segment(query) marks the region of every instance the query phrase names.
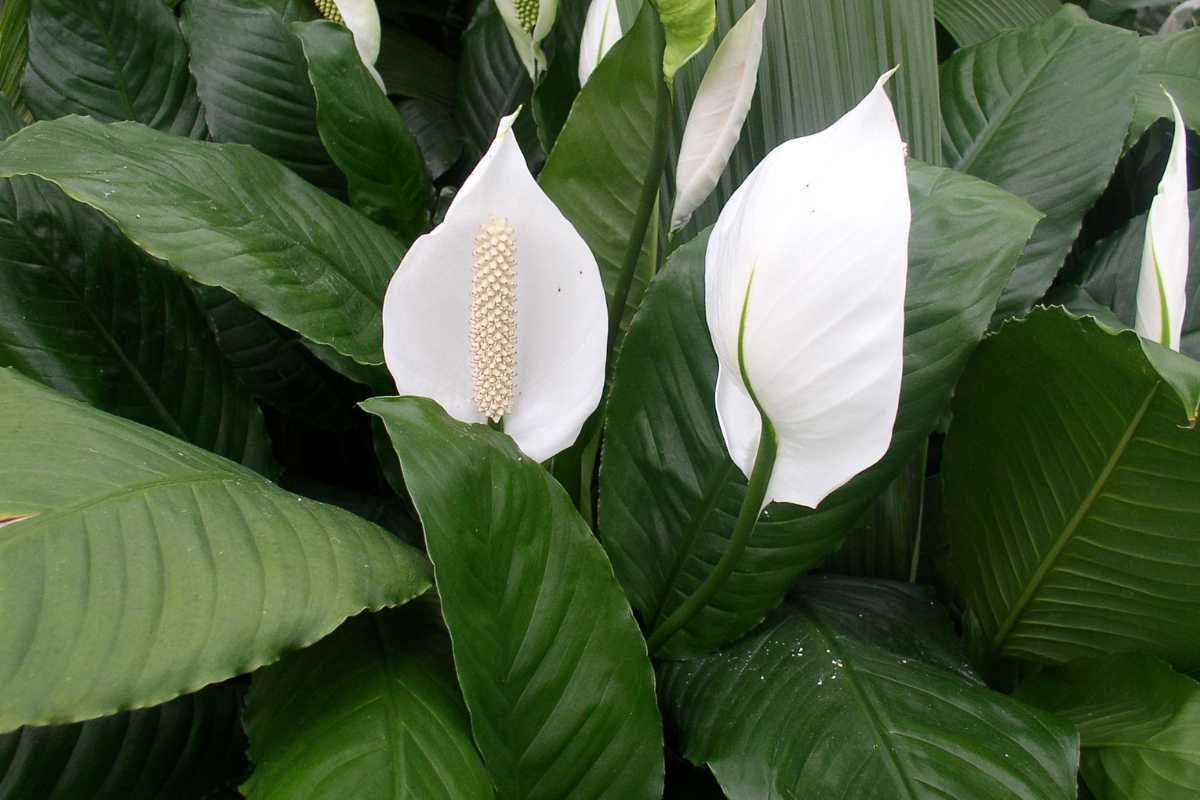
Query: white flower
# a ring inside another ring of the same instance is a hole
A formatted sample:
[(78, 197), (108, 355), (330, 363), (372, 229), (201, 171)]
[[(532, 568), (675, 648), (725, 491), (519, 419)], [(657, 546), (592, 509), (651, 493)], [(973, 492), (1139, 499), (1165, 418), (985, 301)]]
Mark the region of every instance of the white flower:
[(728, 202), (712, 232), (706, 255), (706, 309), (708, 324), (719, 362), (716, 403), (722, 431), (732, 460), (750, 477), (765, 429), (777, 451), (762, 505), (776, 500), (816, 507), (829, 493), (878, 460), (888, 449), (897, 410), (903, 363), (904, 303), (910, 211), (902, 138), (884, 84), (895, 70), (884, 75), (863, 102), (823, 132), (783, 143), (768, 154)]
[(755, 91), (763, 39), (763, 28), (767, 7), (766, 0), (757, 0), (724, 37), (704, 75), (690, 111), (682, 139), (676, 173), (676, 195), (671, 224), (672, 231), (682, 228), (716, 185), (737, 143)]
[(592, 0), (587, 13), (581, 37), (579, 57), (578, 74), (580, 86), (585, 85), (592, 72), (608, 51), (623, 34), (620, 19), (617, 0)]
[(379, 14), (374, 0), (314, 0), (316, 6), (324, 17), (347, 27), (353, 36), (357, 50), (363, 63), (382, 90), (386, 91), (383, 80), (374, 66), (380, 53), (381, 41), (381, 26)]
[(1136, 330), (1140, 335), (1178, 351), (1186, 306), (1186, 284), (1189, 266), (1189, 241), (1190, 217), (1188, 205), (1186, 127), (1174, 98), (1164, 89), (1171, 104), (1175, 122), (1174, 138), (1168, 162), (1148, 216), (1137, 298)]
[(582, 238), (532, 178), (511, 128), (515, 114), (502, 120), (495, 140), (453, 200), (441, 225), (415, 241), (399, 266), (386, 293), (383, 314), (385, 360), (401, 395), (426, 396), (438, 402), (450, 415), (467, 423), (501, 419), (503, 428), (527, 456), (541, 462), (571, 445), (600, 399), (604, 381), (608, 326), (606, 301), (596, 260)]
[(535, 80), (545, 66), (545, 56), (540, 46), (553, 27), (557, 12), (558, 0), (495, 0), (497, 8), (513, 41), (518, 54), (530, 75)]

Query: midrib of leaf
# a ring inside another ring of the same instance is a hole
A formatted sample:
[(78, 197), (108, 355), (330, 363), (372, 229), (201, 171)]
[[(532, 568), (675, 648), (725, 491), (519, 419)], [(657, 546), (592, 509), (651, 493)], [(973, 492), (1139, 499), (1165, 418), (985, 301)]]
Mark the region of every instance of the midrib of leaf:
[(989, 644), (989, 652), (996, 653), (1014, 627), (1071, 540), (1076, 530), (1089, 513), (1132, 441), (1162, 384), (1156, 380), (1124, 432), (1111, 455), (1073, 516), (1067, 523), (1027, 584)]
[[(955, 166), (956, 170), (969, 173), (975, 159), (982, 148), (989, 143), (999, 129), (1006, 124), (1016, 105), (1023, 100), (1029, 89), (1057, 54), (1062, 50), (1066, 43), (1076, 33), (1073, 25), (1056, 40), (1051, 42), (1042, 61), (1026, 79), (1021, 82), (1000, 107), (997, 113), (989, 119), (983, 130), (969, 145)], [(978, 62), (977, 56), (973, 61)]]
[(883, 716), (876, 706), (874, 694), (862, 686), (852, 659), (847, 656), (834, 637), (811, 609), (805, 607), (805, 615), (812, 625), (815, 632), (824, 642), (829, 653), (841, 662), (847, 684), (858, 706), (868, 720), (869, 726), (880, 752), (884, 754), (891, 770), (903, 787), (908, 800), (920, 800), (921, 796), (903, 766), (889, 739), (885, 734), (887, 729), (883, 721)]
[[(385, 676), (382, 704), (385, 710), (385, 726), (392, 746), (387, 751), (398, 758), (403, 752), (403, 748), (394, 745), (403, 737), (402, 712), (397, 708), (391, 693), (387, 690), (394, 680), (393, 674), (394, 668), (382, 624), (378, 617), (371, 616), (371, 631), (378, 643), (380, 655), (380, 668)], [(404, 773), (403, 764), (392, 763), (389, 758), (393, 798), (401, 798), (405, 796), (402, 774)]]
[[(98, 15), (98, 8), (93, 0), (88, 0), (80, 5), (90, 12), (94, 22), (103, 39), (103, 45), (107, 52), (112, 57), (111, 61), (116, 70), (118, 88), (121, 98), (126, 106), (127, 118), (131, 120), (136, 119), (134, 105), (128, 91), (125, 67), (126, 65), (115, 57), (117, 51), (109, 29), (103, 24)], [(138, 23), (138, 17), (134, 15), (134, 24)]]
[(703, 497), (699, 511), (684, 537), (683, 546), (675, 559), (647, 627), (652, 630), (659, 622), (671, 593), (686, 561), (690, 558), (696, 540), (705, 523), (716, 507), (721, 491), (735, 466), (731, 461), (727, 461), (718, 474), (715, 480), (711, 482)]

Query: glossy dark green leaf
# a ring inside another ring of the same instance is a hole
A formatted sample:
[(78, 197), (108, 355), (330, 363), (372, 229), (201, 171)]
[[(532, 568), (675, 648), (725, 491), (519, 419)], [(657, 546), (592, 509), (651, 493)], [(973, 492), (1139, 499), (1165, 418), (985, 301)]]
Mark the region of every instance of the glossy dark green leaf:
[(950, 33), (960, 46), (969, 46), (977, 44), (1007, 30), (1024, 27), (1035, 23), (1056, 12), (1061, 6), (1060, 0), (935, 0), (934, 5), (936, 18)]
[(70, 725), (22, 728), (0, 736), (0, 797), (17, 800), (147, 800), (200, 798), (229, 778), (240, 758), (243, 741), (240, 719), (241, 689), (229, 684), (218, 684), (151, 708), (122, 713)]
[(973, 651), (984, 655), (1045, 662), (1131, 651), (1160, 655), (1183, 667), (1200, 667), (1200, 430), (1194, 429), (1200, 397), (1200, 363), (1139, 339), (1131, 330), (1118, 334), (1058, 309), (1041, 309), (984, 341), (959, 384), (942, 467), (951, 576), (971, 608)]
[(679, 729), (683, 755), (696, 763), (708, 763), (731, 800), (843, 798), (858, 800), (1074, 800), (1078, 738), (1069, 725), (988, 689), (964, 664), (947, 614), (930, 601), (928, 592), (903, 584), (845, 579), (812, 579), (799, 584), (794, 595), (757, 630), (725, 650), (699, 659), (664, 664), (659, 671), (663, 704)]
[[(713, 570), (726, 546), (745, 490), (745, 479), (727, 455), (713, 404), (717, 365), (705, 322), (703, 263), (706, 236), (678, 249), (664, 271), (656, 279), (630, 329), (615, 373), (601, 467), (599, 533), (617, 574), (645, 627), (651, 628), (682, 603)], [(834, 551), (853, 524), (910, 460), (943, 413), (966, 360), (983, 333), (1002, 288), (1038, 217), (1025, 203), (989, 185), (958, 173), (909, 161), (913, 218), (906, 308), (905, 371), (895, 432), (888, 456), (823, 502), (818, 512), (778, 503), (768, 508), (728, 583), (685, 629), (670, 640), (662, 653), (674, 656), (703, 653), (748, 631), (779, 602), (795, 579)]]
[(483, 425), (466, 425), (451, 419), (431, 401), (415, 398), (374, 398), (364, 406), (384, 420), (422, 522), (475, 738), (501, 798), (658, 798), (663, 786), (662, 735), (646, 646), (604, 553), (564, 492), (543, 468), (521, 456), (510, 438)]
[(454, 60), (420, 37), (385, 23), (382, 29), (380, 54), (375, 66), (384, 82), (389, 94), (421, 99), (445, 106), (452, 106), (456, 93), (456, 64)]
[(246, 724), (255, 771), (243, 789), (249, 800), (405, 800), (489, 800), (495, 795), (490, 780), (472, 740), (467, 712), (456, 682), (449, 643), (434, 606), (417, 601), (401, 609), (357, 616), (315, 645), (285, 656), (279, 663), (256, 673), (247, 699)]
[(1046, 293), (1079, 232), (1084, 215), (1106, 187), (1120, 154), (1131, 116), (1134, 85), (1137, 74), (1137, 38), (1131, 33), (1092, 21), (1077, 7), (1069, 5), (1039, 24), (1001, 35), (976, 46), (962, 49), (940, 67), (945, 163), (1015, 193), (1045, 214), (1017, 267), (997, 309), (995, 319), (1024, 314)]
[(1200, 682), (1175, 672), (1161, 660), (1142, 655), (1124, 655), (1093, 659), (1083, 659), (1061, 667), (1044, 670), (1018, 687), (1016, 697), (1074, 723), (1079, 729), (1082, 752), (1081, 773), (1097, 800), (1189, 800), (1200, 795)]
[(1172, 111), (1163, 90), (1169, 91), (1175, 99), (1188, 126), (1194, 130), (1200, 130), (1200, 28), (1170, 34), (1142, 37), (1138, 39), (1139, 55), (1139, 70), (1136, 86), (1136, 100), (1134, 116), (1129, 132), (1127, 145), (1132, 146), (1156, 120), (1172, 118)]
[(23, 106), (20, 90), (21, 79), (27, 63), (28, 43), (28, 34), (27, 21), (31, 0), (6, 0), (0, 7), (0, 93), (4, 94), (12, 104), (19, 108)]
[[(679, 241), (685, 241), (714, 222), (728, 198), (770, 150), (788, 139), (821, 131), (858, 104), (886, 70), (901, 65), (889, 88), (904, 136), (914, 157), (935, 165), (941, 161), (937, 65), (933, 0), (775, 0), (768, 5), (756, 95), (738, 143), (716, 189), (684, 229)], [(674, 77), (675, 127), (669, 151), (671, 164), (675, 163), (686, 116), (717, 45), (754, 0), (717, 0), (716, 37)]]
[(381, 306), (384, 290), (405, 250), (397, 239), (380, 227), (304, 182), (277, 162), (248, 147), (201, 143), (160, 133), (135, 123), (101, 124), (87, 118), (71, 117), (30, 126), (0, 145), (0, 176), (34, 174), (59, 185), (70, 197), (100, 210), (142, 249), (199, 282), (225, 287), (265, 316), (363, 363), (382, 364)]
[(398, 233), (406, 241), (411, 242), (427, 228), (432, 200), (432, 187), (420, 148), (395, 109), (364, 66), (354, 44), (353, 36), (346, 27), (324, 20), (292, 25), (301, 41), (308, 64), (308, 74), (316, 94), (318, 131), (327, 151), (347, 178), (350, 203), (370, 218)]
[[(32, 177), (0, 181), (0, 366), (11, 366), (59, 391), (107, 411), (149, 425), (267, 473), (271, 468), (270, 445), (260, 410), (227, 365), (186, 282), (143, 253), (93, 209), (71, 201), (56, 187)], [(6, 137), (21, 127), (14, 113), (0, 102), (0, 136)]]
[(188, 0), (183, 7), (182, 27), (191, 48), (191, 68), (204, 108), (210, 134), (215, 141), (251, 145), (321, 187), (340, 189), (345, 183), (323, 146), (317, 129), (315, 96), (309, 80), (300, 41), (290, 32), (289, 23), (313, 19), (318, 14), (312, 0)]
[(639, 273), (637, 267), (658, 192), (665, 155), (669, 94), (659, 66), (664, 48), (663, 34), (652, 5), (647, 4), (631, 29), (611, 48), (579, 95), (539, 177), (539, 183), (588, 244), (598, 263), (609, 304), (611, 348), (616, 346), (619, 325), (633, 314), (645, 290), (646, 272)]
[(441, 178), (459, 159), (464, 149), (462, 132), (450, 109), (433, 102), (419, 99), (409, 99), (397, 104), (396, 109), (415, 139), (424, 157), (427, 170), (434, 179)]
[[(1140, 277), (1147, 218), (1144, 214), (1135, 218), (1115, 234), (1099, 243), (1081, 258), (1079, 266), (1067, 279), (1080, 286), (1089, 297), (1111, 310), (1125, 327), (1133, 327), (1136, 318), (1137, 288)], [(1187, 305), (1184, 318), (1181, 351), (1195, 358), (1200, 358), (1200, 267), (1189, 270), (1187, 285)], [(1200, 190), (1189, 193), (1190, 217), (1190, 264), (1200, 264)], [(1090, 308), (1066, 301), (1066, 305), (1077, 313), (1090, 313)], [(1059, 303), (1061, 295), (1055, 295), (1055, 301)]]
[[(499, 120), (527, 101), (533, 87), (500, 16), (490, 3), (475, 19), (463, 36), (463, 47), (458, 76), (458, 92), (455, 107), (456, 117), (463, 134), (464, 154), (469, 164), (473, 165), (493, 141)], [(532, 155), (527, 146), (529, 125), (515, 128), (527, 160)]]
[(173, 12), (159, 0), (35, 0), (29, 11), (29, 59), (22, 86), (22, 96), (37, 118), (51, 119), (71, 114), (84, 114), (103, 122), (133, 120), (176, 135), (203, 135), (204, 117), (188, 65), (188, 49)]
[(549, 64), (532, 97), (532, 110), (537, 126), (539, 139), (544, 150), (550, 151), (568, 116), (579, 90), (579, 53), (582, 31), (590, 4), (589, 0), (560, 0), (554, 25), (545, 48), (549, 59)]
[(429, 587), (424, 558), (385, 531), (344, 511), (285, 492), (249, 470), (162, 433), (79, 404), (5, 368), (0, 371), (0, 439), (6, 446), (0, 465), (0, 518), (18, 518), (0, 529), (0, 607), (5, 610), (0, 643), (0, 733), (25, 725), (58, 724), (153, 705), (276, 660), (283, 652), (313, 643), (358, 611), (403, 603)]

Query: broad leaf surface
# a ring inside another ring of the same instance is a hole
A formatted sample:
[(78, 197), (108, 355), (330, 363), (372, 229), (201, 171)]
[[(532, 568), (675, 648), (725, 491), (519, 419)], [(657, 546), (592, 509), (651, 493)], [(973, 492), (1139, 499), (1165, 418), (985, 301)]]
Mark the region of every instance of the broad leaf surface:
[[(463, 35), (463, 51), (460, 61), (455, 115), (462, 132), (465, 158), (472, 167), (494, 139), (499, 120), (528, 100), (532, 88), (530, 80), (499, 14), (491, 3), (487, 5)], [(531, 158), (529, 124), (514, 127), (527, 159)], [(524, 112), (518, 121), (527, 116)]]
[(876, 499), (854, 527), (847, 534), (840, 548), (826, 561), (825, 571), (843, 575), (908, 581), (915, 578), (914, 571), (919, 566), (922, 543), (925, 455), (925, 448), (919, 448), (911, 461)]
[(989, 689), (964, 664), (949, 618), (923, 591), (904, 584), (843, 579), (817, 579), (801, 582), (793, 596), (750, 635), (718, 653), (698, 659), (664, 664), (660, 669), (661, 699), (679, 729), (683, 755), (695, 763), (708, 763), (730, 799), (843, 797), (858, 800), (942, 800), (949, 798), (1000, 800), (1074, 800), (1077, 737), (1068, 725)]
[(27, 63), (28, 43), (28, 33), (27, 20), (32, 0), (6, 0), (0, 7), (0, 91), (18, 108), (24, 107), (20, 94), (21, 79)]
[(308, 74), (316, 94), (318, 130), (327, 151), (347, 178), (350, 203), (357, 209), (410, 242), (426, 229), (432, 200), (432, 187), (420, 148), (400, 116), (363, 65), (354, 44), (353, 35), (343, 26), (324, 20), (293, 25), (302, 44), (308, 63)]
[(241, 690), (236, 686), (224, 682), (157, 706), (69, 725), (22, 728), (0, 736), (0, 797), (16, 800), (148, 800), (201, 797), (231, 776), (241, 755), (239, 751), (244, 742), (240, 724)]
[[(888, 85), (904, 137), (914, 157), (935, 165), (941, 161), (937, 66), (933, 0), (777, 0), (768, 4), (756, 94), (738, 143), (715, 190), (683, 229), (679, 241), (685, 241), (716, 221), (719, 212), (734, 191), (771, 149), (787, 140), (821, 131), (857, 105), (886, 71), (898, 65), (902, 67)], [(669, 146), (670, 163), (675, 164), (685, 120), (717, 44), (752, 4), (754, 0), (717, 0), (716, 36), (674, 77), (675, 133)]]
[(1200, 796), (1200, 683), (1176, 672), (1160, 660), (1142, 655), (1126, 655), (1084, 660), (1041, 672), (1018, 687), (1016, 697), (1074, 723), (1080, 731), (1081, 774), (1097, 800), (1186, 800)]
[(421, 555), (379, 528), (344, 511), (285, 492), (245, 468), (159, 432), (83, 406), (8, 370), (0, 370), (0, 440), (5, 441), (5, 457), (0, 463), (0, 517), (19, 517), (0, 529), (0, 732), (21, 726), (71, 722), (158, 703), (274, 661), (285, 651), (313, 643), (351, 614), (405, 602), (430, 586)]
[(664, 29), (666, 45), (663, 61), (664, 72), (668, 81), (672, 80), (677, 71), (693, 57), (706, 43), (714, 31), (716, 20), (715, 0), (654, 0)]
[(661, 723), (654, 697), (654, 680), (645, 644), (604, 553), (563, 490), (543, 468), (521, 456), (509, 437), (481, 425), (465, 425), (451, 419), (431, 401), (415, 398), (373, 399), (364, 406), (383, 420), (403, 467), (404, 477), (422, 521), (458, 673), (475, 738), (501, 798), (655, 798), (661, 796), (663, 775)]
[(942, 467), (951, 576), (969, 605), (975, 624), (967, 626), (979, 654), (1045, 662), (1131, 651), (1159, 655), (1185, 668), (1200, 667), (1200, 430), (1194, 429), (1200, 397), (1200, 363), (1139, 339), (1131, 330), (1116, 334), (1085, 318), (1076, 318), (1059, 309), (1043, 309), (1022, 322), (1009, 323), (982, 344), (959, 384)]
[[(1067, 277), (1069, 281), (1080, 286), (1091, 298), (1109, 308), (1126, 327), (1133, 327), (1136, 316), (1136, 298), (1142, 259), (1147, 217), (1143, 214), (1133, 219), (1121, 230), (1099, 243), (1080, 259), (1079, 269)], [(1183, 324), (1181, 351), (1195, 358), (1200, 358), (1200, 266), (1193, 266), (1189, 271), (1187, 286), (1187, 304)], [(1190, 218), (1190, 265), (1200, 265), (1200, 191), (1189, 192)], [(1066, 302), (1067, 306), (1078, 313), (1087, 313), (1088, 309)]]
[(1058, 10), (1062, 5), (1060, 0), (934, 0), (936, 18), (950, 33), (961, 47), (978, 44), (1004, 31), (1024, 27), (1040, 21)]
[(204, 107), (210, 135), (218, 142), (247, 144), (276, 159), (306, 179), (322, 187), (340, 189), (345, 183), (323, 146), (317, 128), (315, 95), (309, 82), (301, 44), (289, 28), (290, 23), (312, 19), (318, 14), (312, 0), (188, 0), (183, 7), (182, 26), (191, 48), (191, 69)]
[(1169, 91), (1179, 105), (1185, 121), (1192, 130), (1200, 130), (1200, 28), (1164, 35), (1146, 36), (1138, 39), (1139, 55), (1139, 70), (1136, 86), (1135, 110), (1126, 145), (1132, 146), (1156, 120), (1173, 118), (1171, 108), (1163, 89)]
[(941, 98), (945, 163), (1017, 194), (1045, 214), (1012, 277), (996, 312), (996, 320), (1026, 313), (1049, 288), (1081, 228), (1083, 216), (1106, 187), (1120, 154), (1132, 112), (1134, 84), (1137, 74), (1137, 38), (1131, 33), (1089, 20), (1077, 6), (1068, 6), (1037, 25), (1006, 33), (976, 46), (962, 49), (941, 66)]
[(435, 180), (445, 174), (459, 159), (464, 149), (462, 132), (452, 113), (451, 109), (433, 102), (419, 99), (401, 101), (396, 107), (422, 152), (428, 172)]
[[(713, 404), (717, 365), (704, 316), (704, 235), (679, 249), (654, 283), (632, 325), (616, 369), (601, 467), (599, 534), (618, 576), (646, 628), (651, 629), (697, 588), (714, 568), (727, 545), (745, 489), (745, 479), (727, 455)], [(834, 551), (858, 518), (910, 460), (945, 409), (958, 376), (982, 334), (1002, 288), (1038, 217), (1024, 202), (982, 182), (954, 172), (909, 161), (913, 214), (905, 325), (905, 361), (899, 413), (890, 450), (882, 461), (830, 496), (817, 511), (777, 503), (767, 509), (733, 575), (716, 596), (662, 651), (673, 656), (703, 653), (746, 632), (779, 602), (795, 579)]]
[(105, 213), (137, 246), (201, 283), (222, 286), (273, 320), (363, 363), (382, 364), (382, 296), (405, 248), (382, 228), (303, 181), (278, 163), (248, 147), (202, 143), (159, 133), (133, 122), (102, 125), (88, 118), (71, 117), (29, 126), (0, 145), (0, 176), (33, 174), (57, 184), (70, 196)]
[[(609, 303), (610, 329), (629, 318), (645, 290), (646, 272), (637, 270), (638, 262), (653, 212), (664, 160), (669, 95), (658, 64), (663, 50), (663, 35), (651, 5), (646, 6), (631, 29), (615, 44), (594, 71), (576, 101), (539, 177), (539, 184), (585, 240), (596, 257)], [(610, 346), (616, 345), (616, 335), (610, 335)]]
[(472, 740), (467, 712), (454, 677), (449, 644), (435, 607), (417, 601), (401, 609), (357, 616), (315, 645), (285, 656), (279, 663), (256, 673), (247, 700), (246, 723), (255, 770), (244, 790), (249, 800), (343, 800), (490, 800), (495, 792)]
[(428, 101), (438, 105), (449, 106), (453, 104), (456, 93), (456, 76), (457, 64), (453, 59), (420, 37), (385, 22), (382, 29), (380, 54), (375, 66), (384, 82), (388, 93)]
[[(97, 212), (68, 198), (56, 187), (32, 177), (0, 180), (0, 365), (11, 366), (51, 387), (101, 409), (149, 425), (267, 473), (271, 467), (270, 444), (260, 411), (227, 364), (186, 282), (144, 254)], [(0, 136), (9, 136), (21, 126), (12, 110), (0, 101)]]
[(22, 97), (38, 119), (51, 119), (71, 114), (87, 115), (103, 122), (131, 120), (177, 135), (203, 135), (204, 118), (193, 79), (188, 70), (188, 49), (173, 12), (158, 0), (34, 0), (29, 15), (29, 59), (22, 87)]

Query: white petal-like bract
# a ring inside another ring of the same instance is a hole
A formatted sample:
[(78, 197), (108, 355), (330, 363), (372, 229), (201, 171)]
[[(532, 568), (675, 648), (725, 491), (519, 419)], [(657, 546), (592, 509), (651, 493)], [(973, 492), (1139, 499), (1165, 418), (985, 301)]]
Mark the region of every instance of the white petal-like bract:
[(749, 476), (753, 464), (765, 415), (777, 434), (778, 454), (765, 498), (816, 507), (828, 494), (883, 456), (889, 445), (897, 410), (903, 363), (904, 304), (911, 216), (901, 135), (884, 86), (890, 71), (857, 107), (821, 133), (784, 142), (768, 154), (730, 199), (713, 229), (706, 253), (706, 316), (720, 365), (715, 401), (722, 431), (732, 460)]
[(545, 66), (546, 60), (540, 44), (550, 32), (553, 27), (557, 14), (558, 0), (495, 0), (496, 6), (514, 43), (516, 50), (531, 78), (535, 79)]
[(620, 19), (617, 0), (591, 0), (582, 32), (580, 46), (578, 72), (580, 86), (585, 85), (591, 74), (607, 52), (623, 34)]
[[(452, 416), (467, 423), (486, 421), (477, 399), (480, 365), (478, 351), (473, 364), (472, 333), (495, 334), (496, 346), (507, 347), (511, 340), (507, 331), (487, 329), (494, 322), (503, 329), (506, 309), (514, 311), (515, 366), (505, 374), (494, 376), (502, 384), (489, 396), (503, 400), (511, 389), (511, 402), (503, 416), (503, 427), (526, 455), (541, 462), (572, 444), (600, 399), (604, 381), (607, 344), (607, 308), (597, 262), (579, 234), (532, 178), (511, 128), (515, 114), (502, 120), (495, 140), (453, 200), (442, 223), (413, 243), (389, 284), (383, 308), (384, 354), (400, 395), (426, 396), (438, 402)], [(516, 276), (511, 289), (501, 286), (494, 299), (484, 298), (472, 308), (473, 286), (477, 297), (480, 281), (500, 280), (509, 267)], [(507, 353), (499, 352), (493, 364), (509, 365)], [(494, 319), (479, 317), (492, 312)]]
[(683, 134), (676, 172), (676, 195), (671, 224), (672, 231), (682, 228), (715, 187), (737, 143), (755, 91), (763, 39), (763, 27), (767, 9), (767, 0), (757, 0), (724, 37), (706, 71), (693, 102)]
[(383, 81), (375, 67), (381, 49), (381, 26), (379, 14), (374, 0), (332, 0), (347, 28), (351, 31), (362, 62), (381, 88), (386, 91)]
[(1187, 129), (1174, 98), (1164, 90), (1171, 104), (1175, 122), (1174, 139), (1165, 171), (1149, 210), (1137, 296), (1136, 330), (1140, 335), (1178, 351), (1186, 307), (1186, 285), (1189, 266), (1189, 248), (1190, 220), (1187, 191)]

